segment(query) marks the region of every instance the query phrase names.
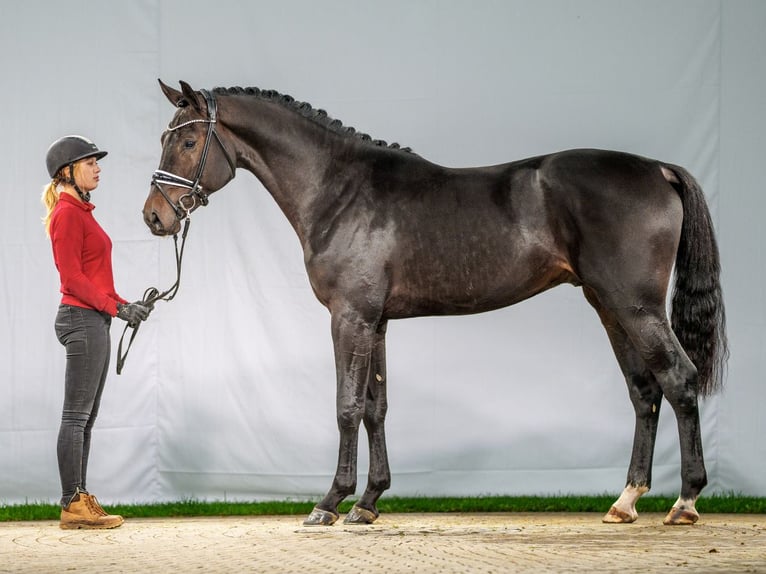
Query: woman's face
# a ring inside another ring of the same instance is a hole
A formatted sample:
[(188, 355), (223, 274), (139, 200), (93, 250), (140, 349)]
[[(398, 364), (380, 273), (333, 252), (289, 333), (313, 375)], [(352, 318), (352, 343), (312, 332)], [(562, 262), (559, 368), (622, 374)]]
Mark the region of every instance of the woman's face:
[(95, 190), (99, 183), (99, 175), (101, 170), (95, 157), (89, 157), (77, 162), (74, 167), (74, 178), (79, 188), (85, 193)]

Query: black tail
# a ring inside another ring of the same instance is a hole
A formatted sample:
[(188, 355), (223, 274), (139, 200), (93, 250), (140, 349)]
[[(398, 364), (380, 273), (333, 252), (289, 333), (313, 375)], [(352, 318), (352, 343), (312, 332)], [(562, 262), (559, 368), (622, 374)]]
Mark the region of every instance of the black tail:
[(701, 188), (693, 176), (679, 166), (664, 164), (665, 168), (670, 170), (678, 177), (678, 182), (672, 182), (680, 195), (684, 212), (680, 241), (676, 258), (675, 283), (673, 288), (671, 323), (674, 331), (685, 351), (698, 370), (698, 393), (703, 396), (709, 396), (722, 388), (729, 353), (725, 325), (725, 312), (720, 281), (720, 264), (718, 248), (709, 211)]

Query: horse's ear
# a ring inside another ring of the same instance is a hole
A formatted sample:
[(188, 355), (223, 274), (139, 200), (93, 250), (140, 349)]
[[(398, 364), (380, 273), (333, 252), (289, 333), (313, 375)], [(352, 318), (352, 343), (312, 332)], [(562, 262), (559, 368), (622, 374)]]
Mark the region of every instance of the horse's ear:
[(179, 81), (181, 86), (183, 94), (185, 100), (194, 107), (197, 112), (203, 113), (204, 109), (199, 95), (193, 90), (189, 84), (183, 81)]
[(176, 107), (185, 107), (189, 103), (186, 99), (182, 93), (174, 89), (162, 82), (162, 80), (158, 79), (161, 89), (164, 94), (169, 101)]

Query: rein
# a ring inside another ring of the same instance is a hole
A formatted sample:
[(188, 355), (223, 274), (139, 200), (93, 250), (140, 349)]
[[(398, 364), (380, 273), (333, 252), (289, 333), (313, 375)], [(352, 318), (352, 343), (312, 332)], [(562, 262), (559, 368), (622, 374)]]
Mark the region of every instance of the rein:
[[(206, 206), (209, 201), (209, 195), (202, 187), (200, 183), (206, 163), (211, 140), (215, 138), (221, 148), (234, 176), (236, 165), (227, 151), (214, 127), (217, 122), (217, 108), (215, 99), (211, 93), (206, 90), (201, 90), (207, 104), (208, 119), (195, 119), (167, 128), (171, 132), (195, 123), (207, 123), (208, 127), (202, 153), (194, 181), (166, 171), (158, 169), (152, 175), (152, 186), (156, 186), (160, 193), (174, 211), (178, 221), (184, 220), (180, 249), (178, 242), (178, 234), (173, 234), (176, 262), (176, 281), (166, 290), (160, 293), (157, 288), (151, 287), (146, 290), (140, 303), (151, 308), (158, 301), (171, 301), (176, 295), (180, 286), (182, 262), (187, 235), (191, 220), (190, 215), (197, 205)], [(122, 372), (128, 353), (140, 327), (140, 322), (134, 325), (127, 323), (118, 344), (117, 363), (116, 369), (118, 376)], [(189, 192), (181, 196), (175, 204), (163, 188), (163, 184), (188, 189)], [(129, 328), (133, 329), (124, 354), (122, 350), (124, 338)], [(187, 208), (184, 204), (185, 199), (191, 199), (191, 205)]]
[[(174, 240), (176, 263), (176, 280), (168, 289), (160, 293), (158, 289), (154, 287), (149, 287), (145, 292), (141, 302), (144, 306), (153, 307), (154, 303), (158, 301), (171, 301), (176, 295), (180, 286), (182, 262), (186, 240), (191, 220), (187, 215), (185, 221), (182, 236), (180, 250), (178, 243), (178, 234), (173, 235)], [(118, 375), (122, 372), (128, 354), (134, 340), (138, 332), (141, 322), (135, 324), (127, 323), (120, 338), (118, 346), (116, 371)], [(127, 344), (124, 355), (122, 351), (124, 339), (129, 328), (132, 328), (132, 332)]]

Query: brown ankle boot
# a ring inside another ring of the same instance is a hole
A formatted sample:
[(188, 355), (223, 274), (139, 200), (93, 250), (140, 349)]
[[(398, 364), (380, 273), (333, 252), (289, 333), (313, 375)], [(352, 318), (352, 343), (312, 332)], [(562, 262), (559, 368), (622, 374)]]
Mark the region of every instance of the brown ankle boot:
[(81, 528), (90, 529), (108, 529), (118, 527), (125, 521), (120, 515), (110, 515), (105, 512), (98, 503), (94, 496), (81, 492), (75, 496), (67, 507), (62, 509), (61, 515), (60, 528), (65, 529), (77, 529)]
[(91, 505), (95, 512), (102, 516), (106, 516), (108, 515), (101, 506), (98, 502), (95, 496), (88, 493), (82, 493), (90, 499)]

